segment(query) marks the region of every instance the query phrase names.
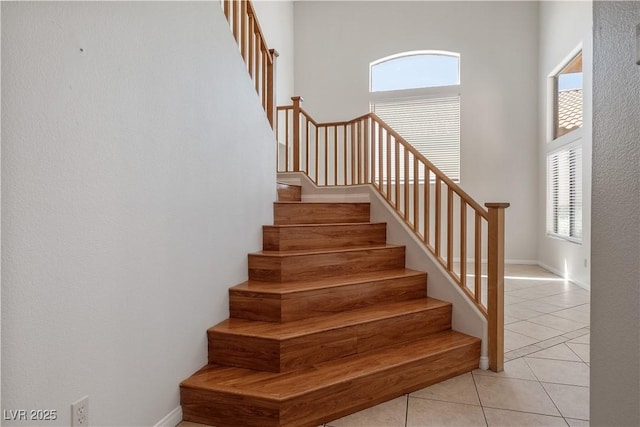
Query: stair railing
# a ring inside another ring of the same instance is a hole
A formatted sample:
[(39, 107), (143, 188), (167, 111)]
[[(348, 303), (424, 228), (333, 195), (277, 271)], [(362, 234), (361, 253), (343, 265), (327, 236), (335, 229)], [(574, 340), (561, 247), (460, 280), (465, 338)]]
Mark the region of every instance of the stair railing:
[(317, 186), (344, 186), (364, 184), (372, 185), (445, 269), (463, 292), (487, 319), (489, 369), (498, 372), (503, 370), (504, 354), (504, 243), (505, 211), (510, 203), (485, 203), (486, 210), (373, 112), (345, 122), (318, 123), (300, 106), (302, 97), (292, 97), (293, 105), (277, 107), (278, 172), (304, 172)]
[(269, 121), (273, 128), (275, 124), (276, 104), (275, 87), (276, 65), (276, 59), (279, 55), (275, 49), (269, 49), (257, 18), (252, 2), (248, 0), (222, 0), (223, 11), (230, 25), (233, 34), (239, 46), (241, 55), (244, 60)]

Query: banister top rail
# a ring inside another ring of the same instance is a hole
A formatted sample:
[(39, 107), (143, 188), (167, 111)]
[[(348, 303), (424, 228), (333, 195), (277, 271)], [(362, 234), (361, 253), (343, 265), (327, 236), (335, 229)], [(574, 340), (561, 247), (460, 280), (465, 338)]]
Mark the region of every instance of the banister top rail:
[(354, 119), (354, 121), (360, 120), (363, 117), (370, 116), (381, 126), (388, 132), (394, 136), (406, 149), (428, 166), (429, 170), (433, 172), (442, 181), (452, 188), (454, 192), (463, 199), (486, 219), (488, 218), (488, 211), (484, 208), (469, 195), (457, 184), (452, 180), (421, 153), (374, 113), (371, 112), (364, 116)]
[[(266, 49), (266, 57), (270, 64), (273, 64), (274, 60), (274, 56), (277, 56), (277, 52), (273, 49), (269, 49), (267, 46), (266, 39), (262, 30), (254, 8), (253, 3), (249, 0), (240, 0), (242, 1), (246, 1), (247, 10), (247, 14), (254, 18), (255, 27), (259, 36), (263, 43)], [(224, 1), (230, 1), (226, 0)]]

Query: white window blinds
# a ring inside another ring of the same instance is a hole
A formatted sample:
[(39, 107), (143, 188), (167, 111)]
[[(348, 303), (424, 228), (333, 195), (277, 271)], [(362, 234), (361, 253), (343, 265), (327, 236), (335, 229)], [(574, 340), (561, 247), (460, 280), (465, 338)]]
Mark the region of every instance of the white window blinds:
[(378, 101), (372, 102), (372, 111), (381, 118), (437, 167), (453, 180), (458, 181), (460, 177), (460, 97), (457, 95), (437, 98), (403, 99)]
[(547, 178), (548, 186), (547, 229), (548, 233), (562, 237), (578, 240), (582, 240), (582, 149), (578, 147), (573, 147), (551, 154), (547, 158)]

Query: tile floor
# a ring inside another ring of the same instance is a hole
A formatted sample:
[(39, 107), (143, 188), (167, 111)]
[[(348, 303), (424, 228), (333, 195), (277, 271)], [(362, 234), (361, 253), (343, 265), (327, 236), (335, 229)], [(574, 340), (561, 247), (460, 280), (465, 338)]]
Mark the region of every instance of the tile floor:
[[(590, 296), (589, 292), (537, 266), (523, 265), (507, 265), (505, 275), (505, 371), (498, 374), (488, 371), (476, 370), (326, 424), (326, 427), (507, 426), (589, 426), (589, 344)], [(178, 427), (199, 427), (197, 424), (183, 422)]]

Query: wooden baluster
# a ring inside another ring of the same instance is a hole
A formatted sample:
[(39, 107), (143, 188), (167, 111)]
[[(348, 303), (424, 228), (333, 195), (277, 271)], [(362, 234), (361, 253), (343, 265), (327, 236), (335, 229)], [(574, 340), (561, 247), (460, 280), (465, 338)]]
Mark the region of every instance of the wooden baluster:
[(338, 185), (338, 126), (333, 126), (333, 185)]
[(371, 150), (371, 142), (370, 135), (371, 137), (370, 126), (370, 119), (365, 117), (364, 134), (364, 174), (363, 183), (373, 183), (374, 181), (370, 175), (370, 163), (372, 166), (373, 162), (370, 157), (373, 156), (373, 152)]
[(414, 207), (413, 218), (414, 216), (413, 226), (413, 230), (419, 235), (419, 226), (420, 222), (419, 217), (419, 184), (420, 186), (419, 179), (419, 166), (418, 159), (414, 154), (414, 172), (413, 176), (414, 188), (414, 193), (413, 197), (414, 203), (413, 209)]
[[(260, 59), (260, 55), (262, 54), (262, 40), (258, 37), (256, 37), (256, 45), (255, 58), (256, 68), (254, 74), (251, 76), (256, 85), (256, 91), (260, 96), (260, 67), (262, 63)], [(255, 25), (256, 25), (254, 29), (256, 36), (258, 35), (257, 29), (258, 27), (258, 21), (255, 21)]]
[(467, 205), (464, 199), (460, 196), (460, 284), (464, 289), (466, 286), (466, 272), (467, 240), (467, 215)]
[(293, 168), (293, 172), (300, 172), (300, 167), (299, 163), (300, 159), (300, 103), (304, 100), (299, 96), (295, 96), (291, 98), (293, 102)]
[(431, 204), (430, 197), (430, 176), (431, 172), (425, 163), (424, 165), (424, 222), (424, 236), (423, 234), (425, 244), (428, 246), (430, 245), (430, 202)]
[(311, 148), (311, 136), (310, 131), (311, 127), (311, 123), (309, 123), (309, 119), (305, 116), (305, 133), (307, 140), (307, 148), (305, 152), (305, 157), (304, 161), (305, 167), (305, 172), (309, 173), (309, 151)]
[(240, 23), (240, 36), (239, 41), (241, 54), (246, 65), (248, 61), (247, 54), (247, 49), (246, 45), (248, 32), (247, 29), (247, 0), (240, 0), (240, 17), (239, 15)]
[(475, 301), (480, 304), (482, 300), (481, 297), (481, 284), (482, 262), (481, 253), (482, 255), (482, 218), (479, 212), (476, 211), (475, 216), (475, 244), (474, 253), (475, 257), (474, 264), (474, 289)]
[[(360, 163), (355, 161), (360, 158), (360, 121), (351, 124), (351, 185), (357, 184), (356, 179), (356, 167), (360, 169)], [(358, 139), (356, 141), (356, 135), (358, 135)], [(358, 172), (358, 178), (360, 175)]]
[(267, 97), (266, 101), (267, 105), (266, 111), (268, 119), (273, 129), (276, 119), (275, 114), (277, 106), (276, 103), (276, 95), (275, 91), (276, 77), (277, 76), (276, 71), (277, 58), (279, 57), (279, 53), (274, 49), (270, 49), (269, 52), (271, 59), (267, 65)]
[(319, 128), (316, 124), (315, 129), (315, 182), (318, 183), (319, 177)]
[(230, 22), (230, 5), (231, 1), (229, 0), (223, 0), (224, 12), (225, 15), (228, 21)]
[(326, 126), (323, 126), (324, 131), (325, 143), (325, 155), (324, 159), (325, 163), (324, 169), (325, 167), (325, 186), (328, 185), (329, 171), (329, 163), (328, 159), (329, 155), (329, 139), (328, 141), (329, 135), (329, 127), (325, 125)]
[(400, 141), (393, 137), (394, 145), (394, 150), (396, 155), (395, 168), (393, 176), (393, 182), (395, 185), (396, 201), (395, 206), (396, 204), (396, 211), (400, 214), (400, 171)]
[(289, 135), (290, 131), (289, 122), (289, 110), (287, 110), (285, 116), (285, 164), (286, 166), (285, 171), (289, 172), (291, 169), (289, 166)]
[(251, 13), (248, 18), (248, 70), (250, 75), (253, 80), (255, 80), (255, 33), (253, 29), (255, 28), (255, 18)]
[(343, 170), (343, 181), (344, 179), (343, 185), (347, 185), (348, 183), (347, 177), (348, 175), (348, 164), (347, 157), (348, 153), (347, 144), (347, 126), (346, 123), (343, 127), (343, 161), (344, 165)]
[(239, 15), (239, 1), (235, 0), (233, 0), (232, 3), (233, 9), (233, 13), (231, 19), (234, 38), (235, 38), (237, 43), (240, 44), (239, 31), (238, 19)]
[(448, 271), (453, 271), (453, 255), (454, 251), (453, 236), (453, 207), (454, 203), (453, 194), (453, 189), (448, 185), (447, 204), (447, 263), (446, 263)]
[(488, 346), (489, 366), (492, 371), (497, 372), (503, 371), (504, 357), (504, 249), (505, 209), (509, 207), (510, 203), (486, 203), (485, 205), (488, 209), (488, 300), (487, 308), (488, 314)]
[(404, 146), (404, 218), (407, 222), (410, 218), (409, 209), (409, 192), (410, 188), (409, 173), (409, 151)]
[(379, 188), (382, 193), (384, 191), (383, 186), (383, 137), (382, 128), (377, 122), (376, 124), (378, 127), (378, 143), (379, 159), (378, 163), (379, 177), (378, 176), (379, 184)]
[(436, 175), (435, 186), (435, 252), (438, 259), (441, 260), (441, 181), (440, 177)]
[(386, 163), (387, 169), (387, 197), (390, 202), (392, 200), (391, 187), (391, 136), (387, 131), (386, 135), (387, 149)]
[(268, 53), (265, 45), (262, 53), (262, 71), (261, 78), (262, 82), (261, 84), (262, 90), (261, 95), (261, 99), (264, 111), (267, 111), (267, 101), (268, 97), (267, 92), (268, 60)]

